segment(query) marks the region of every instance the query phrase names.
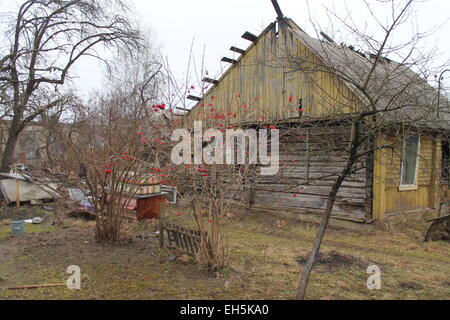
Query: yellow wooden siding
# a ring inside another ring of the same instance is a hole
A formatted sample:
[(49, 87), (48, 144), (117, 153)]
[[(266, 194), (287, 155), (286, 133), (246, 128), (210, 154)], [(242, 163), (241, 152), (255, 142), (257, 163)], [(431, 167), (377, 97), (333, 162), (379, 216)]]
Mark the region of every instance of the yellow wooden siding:
[[(384, 218), (386, 207), (386, 187), (385, 189), (386, 181), (386, 169), (387, 167), (386, 162), (387, 160), (385, 155), (386, 151), (385, 149), (377, 149), (374, 155), (373, 184), (372, 217), (374, 220), (378, 220)], [(385, 144), (386, 139), (384, 135), (379, 134), (376, 138), (376, 146), (379, 148)]]
[(394, 135), (379, 135), (377, 138), (377, 145), (391, 145), (395, 149), (386, 149), (380, 150), (375, 153), (374, 173), (374, 186), (373, 219), (382, 219), (387, 215), (417, 211), (430, 208), (436, 208), (437, 204), (436, 196), (437, 192), (434, 182), (440, 175), (440, 140), (430, 134), (422, 134), (420, 140), (420, 147), (418, 177), (416, 190), (400, 191), (401, 159), (402, 148), (401, 137)]
[(191, 125), (193, 119), (206, 121), (209, 125), (218, 123), (215, 118), (217, 114), (226, 116), (218, 122), (222, 125), (253, 122), (273, 122), (286, 119), (299, 117), (299, 99), (303, 100), (304, 117), (321, 117), (351, 112), (356, 100), (354, 95), (342, 81), (330, 73), (321, 71), (308, 72), (298, 71), (298, 61), (305, 61), (307, 66), (316, 66), (322, 64), (316, 56), (286, 28), (281, 28), (277, 37), (274, 24), (261, 37), (244, 55), (236, 65), (232, 66), (222, 77), (217, 85), (213, 86), (187, 117), (187, 125)]

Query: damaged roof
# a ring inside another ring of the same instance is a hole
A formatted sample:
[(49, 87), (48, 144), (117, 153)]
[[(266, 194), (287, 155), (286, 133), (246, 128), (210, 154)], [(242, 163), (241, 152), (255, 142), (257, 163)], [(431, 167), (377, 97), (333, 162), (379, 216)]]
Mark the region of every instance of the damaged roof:
[(407, 64), (399, 63), (383, 57), (377, 57), (371, 54), (359, 52), (349, 47), (328, 41), (322, 41), (311, 37), (303, 31), (288, 27), (289, 31), (300, 41), (306, 45), (310, 50), (320, 58), (324, 65), (334, 73), (363, 101), (368, 105), (375, 105), (383, 120), (393, 122), (408, 122), (413, 121), (418, 124), (433, 128), (450, 128), (450, 106), (447, 97), (441, 94), (424, 79), (412, 70)]
[[(305, 45), (314, 55), (320, 59), (322, 65), (315, 65), (320, 71), (331, 72), (350, 88), (354, 94), (370, 108), (374, 105), (379, 112), (379, 119), (385, 121), (399, 123), (413, 122), (417, 125), (435, 129), (450, 129), (450, 105), (446, 95), (438, 94), (438, 90), (417, 74), (405, 63), (399, 63), (383, 57), (378, 57), (372, 54), (359, 52), (350, 47), (333, 42), (329, 37), (324, 37), (329, 40), (324, 41), (311, 37), (305, 32), (290, 18), (278, 17), (277, 21), (272, 23), (258, 36), (253, 39), (251, 44), (231, 66), (218, 80), (209, 81), (213, 84), (206, 93), (205, 96), (224, 79), (231, 70), (239, 64), (242, 59), (261, 38), (278, 23), (280, 28), (285, 28), (292, 34), (293, 38)], [(296, 68), (301, 71), (301, 61), (295, 61)], [(311, 65), (310, 61), (305, 61), (305, 65)], [(201, 103), (197, 103), (187, 114)]]

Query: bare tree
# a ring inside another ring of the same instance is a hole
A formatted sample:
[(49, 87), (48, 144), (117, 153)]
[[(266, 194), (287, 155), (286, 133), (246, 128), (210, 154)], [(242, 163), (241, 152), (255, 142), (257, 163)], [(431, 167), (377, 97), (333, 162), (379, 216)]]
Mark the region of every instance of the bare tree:
[[(130, 48), (138, 45), (140, 40), (139, 32), (133, 27), (127, 16), (129, 9), (122, 0), (109, 1), (97, 0), (27, 0), (22, 3), (15, 17), (9, 17), (5, 38), (2, 42), (3, 46), (0, 51), (4, 54), (0, 58), (0, 88), (6, 92), (7, 99), (5, 106), (11, 119), (11, 125), (0, 169), (7, 172), (13, 160), (14, 151), (19, 135), (29, 123), (47, 110), (64, 104), (70, 96), (63, 91), (63, 86), (70, 78), (70, 73), (76, 63), (84, 56), (94, 57), (106, 63), (105, 51), (101, 51), (101, 45), (105, 48), (114, 48), (119, 45)], [(52, 99), (44, 102), (40, 100), (39, 95), (43, 92), (48, 93), (52, 92)]]
[(163, 181), (169, 178), (170, 171), (161, 166), (166, 165), (170, 146), (168, 142), (172, 126), (169, 112), (161, 101), (164, 84), (159, 55), (147, 38), (141, 45), (130, 52), (120, 47), (118, 57), (112, 61), (111, 68), (107, 76), (105, 88), (85, 105), (81, 105), (78, 109), (74, 108), (72, 123), (63, 125), (60, 131), (60, 139), (65, 142), (67, 151), (59, 156), (67, 176), (71, 172), (78, 172), (78, 178), (71, 181), (74, 186), (87, 191), (92, 202), (97, 220), (96, 236), (98, 241), (117, 243), (130, 240), (123, 219), (126, 208), (138, 186), (135, 182), (156, 177)]
[(107, 91), (104, 95), (100, 95), (89, 103), (89, 108), (83, 108), (83, 115), (78, 118), (76, 123), (70, 124), (62, 133), (62, 138), (66, 145), (66, 152), (61, 155), (61, 160), (66, 175), (70, 177), (70, 173), (78, 172), (78, 178), (74, 179), (66, 178), (75, 187), (86, 191), (87, 196), (92, 200), (97, 223), (96, 237), (98, 241), (105, 242), (119, 243), (130, 239), (123, 222), (123, 218), (127, 206), (143, 180), (150, 181), (154, 176), (164, 181), (161, 167), (155, 164), (161, 159), (160, 154), (166, 154), (170, 153), (164, 148), (170, 147), (163, 142), (167, 139), (159, 127), (161, 120), (155, 116), (147, 117), (142, 114), (140, 102), (133, 104), (133, 97), (129, 95), (123, 96), (121, 92)]

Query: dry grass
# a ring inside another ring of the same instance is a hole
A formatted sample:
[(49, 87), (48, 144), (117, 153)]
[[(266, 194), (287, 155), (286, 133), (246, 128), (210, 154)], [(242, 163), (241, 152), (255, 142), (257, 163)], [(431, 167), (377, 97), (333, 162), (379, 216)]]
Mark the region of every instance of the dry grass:
[[(55, 230), (54, 226), (35, 224), (25, 224), (25, 232), (28, 233), (32, 233), (30, 234), (37, 233), (50, 232)], [(0, 226), (0, 239), (5, 238), (12, 237), (11, 233), (11, 229), (10, 225), (2, 225), (4, 226)]]
[[(97, 244), (94, 239), (94, 229), (93, 224), (69, 221), (70, 227), (45, 234), (27, 235), (14, 253), (10, 253), (0, 263), (0, 287), (36, 283), (48, 283), (61, 282), (69, 276), (65, 272), (70, 263), (81, 266), (83, 283), (80, 291), (72, 292), (64, 288), (55, 288), (18, 291), (0, 291), (0, 299), (229, 299), (290, 299), (294, 297), (301, 266), (300, 262), (307, 256), (315, 230), (315, 225), (289, 221), (283, 229), (275, 226), (277, 218), (260, 215), (244, 217), (226, 221), (223, 226), (226, 236), (228, 268), (216, 273), (208, 273), (192, 262), (170, 261), (169, 256), (174, 252), (158, 248), (158, 238), (150, 233), (156, 229), (156, 223), (130, 223), (135, 235), (144, 235), (130, 244), (119, 246), (109, 246)], [(320, 262), (313, 272), (307, 297), (311, 299), (450, 299), (450, 244), (443, 242), (422, 243), (422, 239), (427, 225), (423, 219), (410, 216), (407, 220), (381, 226), (371, 231), (359, 232), (333, 228), (328, 231), (325, 239)], [(366, 286), (366, 268), (371, 264), (377, 264), (382, 270), (382, 290), (368, 290)], [(14, 246), (14, 238), (0, 239), (0, 257), (4, 246)], [(176, 219), (178, 223), (187, 224), (192, 223), (187, 215)], [(38, 236), (39, 242), (32, 242)]]

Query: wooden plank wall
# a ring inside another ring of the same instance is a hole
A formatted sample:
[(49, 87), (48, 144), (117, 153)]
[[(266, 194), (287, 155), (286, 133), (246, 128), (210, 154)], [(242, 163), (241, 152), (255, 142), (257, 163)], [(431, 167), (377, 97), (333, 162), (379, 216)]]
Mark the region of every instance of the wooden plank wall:
[[(279, 171), (276, 175), (268, 176), (262, 176), (257, 169), (256, 174), (248, 177), (245, 182), (231, 181), (224, 183), (225, 195), (229, 200), (237, 201), (240, 206), (247, 206), (251, 203), (251, 209), (255, 210), (262, 209), (266, 212), (270, 211), (274, 213), (283, 212), (296, 215), (305, 214), (317, 215), (323, 213), (332, 184), (345, 165), (348, 155), (344, 150), (348, 148), (349, 138), (351, 130), (348, 126), (336, 127), (338, 126), (308, 127), (297, 125), (293, 127), (280, 128), (280, 164)], [(366, 177), (366, 158), (357, 164), (358, 170), (345, 181), (339, 191), (332, 215), (336, 218), (360, 222), (370, 222), (372, 218), (370, 192), (370, 185)], [(229, 181), (231, 167), (224, 165), (216, 167), (218, 174), (223, 174), (224, 179)], [(184, 179), (187, 184), (192, 184), (192, 176), (188, 174)], [(267, 151), (271, 150), (269, 145)]]
[(387, 135), (383, 137), (379, 136), (378, 140), (383, 139), (384, 144), (393, 145), (393, 149), (386, 149), (376, 154), (374, 180), (375, 185), (374, 216), (375, 219), (381, 219), (387, 216), (411, 212), (415, 212), (426, 209), (436, 209), (441, 196), (446, 197), (440, 194), (439, 182), (441, 169), (440, 158), (441, 160), (441, 145), (440, 140), (435, 134), (421, 134), (420, 145), (418, 183), (417, 190), (400, 190), (401, 160), (402, 146), (401, 139), (398, 135)]
[[(291, 129), (282, 133), (280, 140), (280, 169), (278, 174), (274, 176), (257, 176), (254, 188), (254, 201), (253, 208), (271, 209), (275, 212), (281, 211), (292, 212), (299, 214), (318, 214), (323, 213), (331, 186), (344, 166), (348, 154), (339, 149), (347, 146), (350, 132), (348, 127), (341, 128), (329, 127), (319, 128), (299, 128)], [(367, 199), (366, 192), (366, 174), (363, 162), (359, 163), (360, 169), (344, 182), (338, 194), (337, 200), (333, 209), (333, 216), (339, 218), (361, 222), (365, 222), (371, 219), (371, 212), (366, 212)]]

